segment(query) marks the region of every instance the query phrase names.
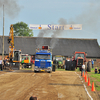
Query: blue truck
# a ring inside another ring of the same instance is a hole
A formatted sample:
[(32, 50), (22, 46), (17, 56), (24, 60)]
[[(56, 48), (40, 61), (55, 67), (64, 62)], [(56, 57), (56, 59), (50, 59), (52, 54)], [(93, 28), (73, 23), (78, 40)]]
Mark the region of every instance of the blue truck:
[(34, 71), (34, 72), (45, 71), (51, 73), (52, 71), (52, 53), (50, 49), (49, 50), (49, 46), (42, 46), (42, 49), (37, 49), (36, 51), (35, 58)]

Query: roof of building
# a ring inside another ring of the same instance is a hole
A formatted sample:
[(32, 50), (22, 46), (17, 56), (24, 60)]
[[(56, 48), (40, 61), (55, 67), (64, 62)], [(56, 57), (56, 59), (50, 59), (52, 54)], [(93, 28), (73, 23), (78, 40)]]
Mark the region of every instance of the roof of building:
[[(43, 44), (44, 45), (49, 45), (52, 49), (52, 53), (53, 55), (57, 55), (70, 56), (68, 57), (73, 56), (74, 51), (87, 52), (87, 57), (96, 58), (100, 58), (100, 48), (98, 44), (97, 39), (77, 39), (71, 38), (73, 39), (69, 38), (51, 38), (47, 37), (49, 38), (45, 37), (42, 38), (38, 37), (14, 37), (14, 39), (15, 49), (17, 50), (21, 49), (23, 54), (28, 54), (35, 55), (36, 49), (37, 48), (41, 48)], [(8, 38), (8, 36), (5, 36), (4, 39), (4, 50), (7, 55), (8, 53), (9, 45), (7, 40)], [(0, 36), (0, 54), (2, 54), (2, 36)]]

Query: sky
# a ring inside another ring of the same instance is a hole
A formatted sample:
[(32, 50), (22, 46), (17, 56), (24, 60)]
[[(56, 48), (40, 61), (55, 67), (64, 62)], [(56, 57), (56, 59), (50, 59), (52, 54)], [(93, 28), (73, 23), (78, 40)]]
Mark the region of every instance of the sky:
[(76, 38), (93, 39), (97, 39), (99, 46), (100, 44), (100, 27), (99, 29), (100, 21), (100, 0), (0, 0), (0, 34), (2, 37), (3, 33), (3, 3), (4, 5), (4, 35), (7, 36), (9, 35), (10, 30), (10, 26), (11, 24), (15, 24), (18, 22), (24, 22), (29, 25), (30, 24), (57, 24), (55, 25), (62, 24), (82, 24), (82, 30), (71, 30), (55, 31), (49, 31), (33, 30), (34, 36), (35, 37), (39, 37), (39, 36), (43, 37), (47, 37), (66, 38)]

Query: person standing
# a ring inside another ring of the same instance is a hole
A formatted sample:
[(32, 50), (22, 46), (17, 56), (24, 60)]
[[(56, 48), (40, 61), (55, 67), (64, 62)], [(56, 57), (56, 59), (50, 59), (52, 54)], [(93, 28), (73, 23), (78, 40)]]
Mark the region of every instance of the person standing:
[(4, 58), (3, 63), (3, 70), (5, 68), (7, 59)]
[(91, 62), (92, 62), (92, 68), (94, 68), (93, 64), (94, 66), (94, 63), (93, 58)]
[(99, 75), (100, 73), (100, 67), (98, 71), (99, 71)]
[(83, 75), (83, 71), (85, 75), (85, 66), (84, 62), (82, 66), (81, 76)]
[(2, 67), (2, 58), (0, 56), (0, 64), (1, 72), (3, 70)]

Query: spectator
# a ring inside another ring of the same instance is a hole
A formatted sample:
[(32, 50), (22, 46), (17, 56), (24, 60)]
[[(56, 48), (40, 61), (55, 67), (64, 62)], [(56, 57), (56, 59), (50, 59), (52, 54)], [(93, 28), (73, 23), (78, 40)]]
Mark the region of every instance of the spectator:
[(84, 62), (82, 66), (81, 77), (83, 75), (83, 71), (85, 75), (85, 67)]
[(3, 70), (2, 67), (2, 58), (0, 56), (0, 64), (1, 72)]
[(96, 66), (94, 72), (95, 70), (95, 73), (96, 75), (98, 71), (97, 68)]
[(99, 75), (100, 73), (100, 67), (98, 71), (99, 71)]
[(53, 64), (57, 64), (56, 59), (53, 59)]
[(94, 68), (93, 64), (94, 66), (94, 63), (93, 58), (91, 62), (92, 62), (92, 68)]
[(37, 97), (31, 96), (29, 100), (38, 100)]
[(4, 58), (3, 63), (3, 70), (5, 68), (7, 59)]
[(65, 60), (65, 68), (66, 70), (67, 61), (67, 57)]

